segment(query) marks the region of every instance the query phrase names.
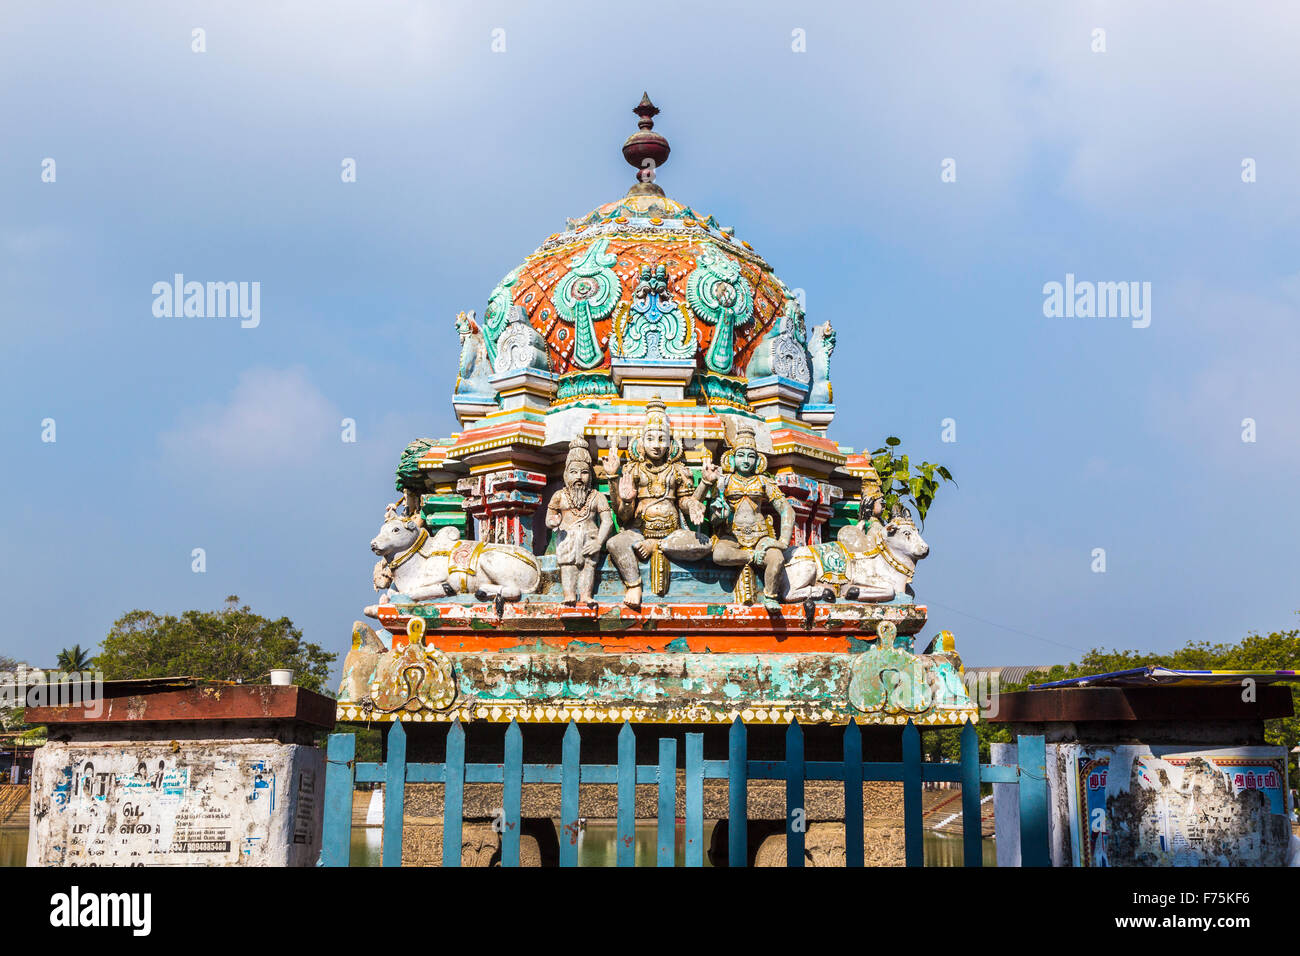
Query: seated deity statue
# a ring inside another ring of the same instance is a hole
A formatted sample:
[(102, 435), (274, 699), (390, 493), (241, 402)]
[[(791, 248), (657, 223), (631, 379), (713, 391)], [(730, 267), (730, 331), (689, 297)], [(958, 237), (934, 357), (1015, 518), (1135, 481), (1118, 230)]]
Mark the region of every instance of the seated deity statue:
[(585, 438), (575, 437), (571, 442), (563, 473), (564, 487), (553, 495), (548, 505), (546, 519), (547, 527), (557, 532), (556, 558), (564, 597), (563, 603), (572, 607), (580, 600), (589, 607), (596, 607), (593, 596), (596, 568), (601, 551), (612, 531), (613, 523), (611, 508), (605, 495), (592, 488), (591, 455)]
[(862, 476), (862, 488), (859, 501), (859, 520), (841, 528), (837, 535), (837, 541), (853, 551), (874, 551), (880, 546), (880, 540), (884, 535), (884, 526), (880, 519), (883, 509), (884, 498), (881, 482), (873, 467), (868, 466), (868, 472)]
[[(752, 425), (740, 424), (734, 442), (722, 458), (721, 468), (708, 462), (703, 468), (701, 486), (717, 486), (725, 531), (717, 539), (712, 551), (713, 559), (718, 565), (743, 568), (741, 581), (738, 585), (738, 599), (750, 601), (754, 589), (751, 566), (763, 568), (763, 603), (770, 606), (777, 603), (785, 550), (790, 546), (795, 517), (793, 507), (774, 479), (768, 475), (766, 457), (758, 450)], [(764, 504), (779, 517), (779, 531), (773, 527), (771, 516), (764, 512)]]
[(646, 421), (639, 437), (632, 438), (628, 446), (629, 465), (623, 470), (617, 448), (612, 442), (605, 463), (613, 504), (623, 530), (608, 540), (607, 551), (625, 586), (624, 604), (637, 609), (642, 601), (642, 584), (639, 560), (650, 560), (653, 590), (661, 596), (667, 593), (668, 560), (685, 561), (698, 560), (710, 554), (711, 541), (684, 525), (682, 511), (698, 526), (704, 521), (703, 488), (696, 489), (693, 476), (684, 462), (680, 443), (672, 437), (666, 408), (662, 401), (652, 400), (647, 405)]

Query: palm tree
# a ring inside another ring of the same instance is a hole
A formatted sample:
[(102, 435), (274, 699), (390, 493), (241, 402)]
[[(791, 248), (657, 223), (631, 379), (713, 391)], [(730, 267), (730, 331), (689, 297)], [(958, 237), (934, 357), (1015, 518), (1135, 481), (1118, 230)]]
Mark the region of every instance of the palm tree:
[(59, 652), (56, 663), (59, 670), (66, 672), (80, 672), (90, 669), (92, 660), (87, 651), (81, 648), (79, 644), (75, 644), (70, 648), (66, 648)]

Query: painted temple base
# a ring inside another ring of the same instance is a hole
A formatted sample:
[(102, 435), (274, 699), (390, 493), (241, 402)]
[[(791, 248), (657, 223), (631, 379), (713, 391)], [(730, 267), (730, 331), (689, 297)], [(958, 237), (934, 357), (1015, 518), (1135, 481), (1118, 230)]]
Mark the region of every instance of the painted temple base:
[(366, 701), (340, 701), (337, 715), (343, 722), (390, 721), (397, 719), (414, 723), (510, 723), (584, 723), (729, 724), (738, 717), (746, 724), (786, 724), (795, 719), (805, 726), (813, 723), (844, 724), (851, 718), (860, 723), (905, 724), (909, 718), (922, 726), (951, 726), (979, 718), (975, 706), (967, 701), (948, 706), (930, 705), (919, 699), (911, 709), (856, 707), (849, 691), (867, 656), (841, 653), (747, 654), (642, 653), (625, 654), (599, 652), (524, 654), (445, 654), (460, 684), (456, 700), (443, 708), (381, 710)]
[(932, 654), (915, 653), (912, 634), (926, 624), (923, 605), (839, 604), (816, 606), (813, 626), (805, 627), (802, 604), (770, 608), (730, 604), (648, 605), (636, 613), (620, 607), (597, 611), (531, 603), (507, 608), (503, 617), (481, 616), (484, 606), (450, 604), (390, 606), (380, 612), (393, 649), (364, 623), (354, 626), (353, 648), (345, 660), (337, 719), (345, 722), (476, 723), (634, 723), (727, 725), (738, 718), (747, 724), (865, 724), (951, 726), (978, 720), (977, 708), (962, 685), (960, 661), (948, 631), (936, 637)]
[[(539, 649), (567, 647), (570, 641), (585, 634), (645, 638), (653, 648), (661, 632), (673, 631), (671, 638), (731, 634), (750, 642), (752, 651), (777, 647), (778, 642), (820, 632), (820, 636), (841, 639), (838, 649), (851, 650), (849, 640), (875, 637), (877, 624), (890, 621), (903, 636), (918, 633), (926, 622), (926, 606), (913, 604), (815, 603), (810, 607), (802, 603), (786, 603), (772, 607), (731, 603), (723, 600), (668, 604), (653, 602), (653, 592), (646, 588), (643, 606), (636, 610), (614, 601), (593, 608), (567, 606), (558, 600), (506, 603), (499, 614), (492, 603), (386, 604), (373, 606), (379, 624), (394, 634), (404, 635), (411, 619), (423, 617), (427, 633), (446, 649), (492, 651), (527, 646), (535, 634)], [(450, 647), (441, 636), (463, 638)]]
[[(737, 575), (733, 569), (704, 573), (696, 568), (688, 573), (694, 596), (671, 603), (649, 600), (636, 611), (619, 603), (570, 607), (547, 595), (505, 605), (452, 599), (431, 604), (397, 601), (368, 608), (387, 634), (356, 622), (352, 649), (346, 657), (337, 718), (346, 722), (452, 722), (590, 723), (727, 724), (738, 718), (747, 724), (830, 723), (956, 725), (979, 717), (965, 690), (952, 635), (942, 631), (929, 655), (914, 651), (915, 635), (926, 625), (926, 606), (908, 602), (875, 603), (737, 604), (729, 600)], [(412, 667), (424, 671), (426, 678), (408, 685)], [(715, 590), (713, 600), (697, 592)]]

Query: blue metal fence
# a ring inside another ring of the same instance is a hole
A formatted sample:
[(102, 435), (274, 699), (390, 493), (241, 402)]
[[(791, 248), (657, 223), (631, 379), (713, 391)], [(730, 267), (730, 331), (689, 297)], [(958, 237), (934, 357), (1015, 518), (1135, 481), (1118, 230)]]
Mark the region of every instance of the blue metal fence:
[[(502, 785), (501, 865), (519, 866), (523, 784), (548, 783), (561, 786), (560, 866), (578, 866), (579, 788), (583, 783), (617, 785), (617, 866), (634, 866), (636, 784), (657, 784), (657, 866), (674, 866), (675, 850), (678, 741), (660, 738), (657, 764), (637, 765), (635, 729), (625, 722), (617, 738), (617, 764), (582, 764), (579, 727), (571, 721), (563, 737), (560, 764), (524, 764), (522, 731), (513, 720), (506, 731), (502, 764), (465, 763), (465, 731), (458, 720), (449, 727), (443, 763), (407, 763), (405, 730), (400, 722), (391, 725), (385, 763), (356, 763), (354, 734), (331, 734), (328, 746), (321, 864), (328, 866), (349, 865), (353, 791), (356, 783), (382, 783), (385, 788), (382, 865), (401, 866), (405, 783), (444, 783), (443, 866), (454, 867), (461, 864), (464, 787), (467, 782)], [(965, 866), (982, 866), (980, 783), (1016, 784), (1019, 792), (1021, 860), (1023, 866), (1049, 866), (1045, 745), (1043, 736), (1019, 736), (1017, 766), (980, 764), (975, 727), (967, 722), (962, 731), (959, 763), (922, 762), (919, 729), (909, 721), (902, 733), (902, 762), (863, 762), (861, 730), (851, 721), (843, 732), (843, 761), (805, 761), (804, 734), (797, 720), (787, 729), (784, 761), (748, 760), (746, 727), (738, 718), (730, 728), (728, 760), (704, 760), (703, 733), (685, 734), (685, 866), (701, 866), (704, 860), (704, 780), (728, 780), (728, 865), (746, 867), (748, 856), (747, 811), (747, 784), (751, 779), (786, 782), (786, 859), (789, 866), (803, 866), (805, 827), (801, 824), (805, 781), (842, 781), (845, 789), (846, 865), (863, 866), (863, 782), (903, 783), (906, 866), (923, 866), (922, 784), (933, 780), (960, 783)]]

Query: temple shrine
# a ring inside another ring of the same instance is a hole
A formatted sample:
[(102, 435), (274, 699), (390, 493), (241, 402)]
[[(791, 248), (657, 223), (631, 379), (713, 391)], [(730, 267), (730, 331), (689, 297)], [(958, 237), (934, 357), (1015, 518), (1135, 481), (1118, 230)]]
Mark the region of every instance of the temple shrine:
[(912, 576), (929, 548), (905, 506), (882, 513), (881, 486), (869, 457), (831, 437), (836, 412), (830, 373), (835, 334), (829, 320), (810, 326), (799, 299), (753, 246), (712, 216), (668, 197), (658, 182), (670, 145), (654, 128), (655, 106), (645, 96), (635, 110), (639, 126), (621, 148), (636, 175), (627, 194), (568, 222), (492, 288), (483, 311), (458, 314), (459, 368), (452, 401), (461, 430), (447, 437), (415, 439), (401, 453), (396, 472), (397, 501), (376, 509), (376, 600), (354, 626), (337, 706), (343, 723), (406, 722), (409, 735), (422, 725), (547, 724), (646, 724), (725, 728), (738, 718), (748, 725), (896, 725), (945, 726), (977, 719), (950, 632), (942, 632), (922, 653), (913, 644), (928, 615), (913, 593)]

